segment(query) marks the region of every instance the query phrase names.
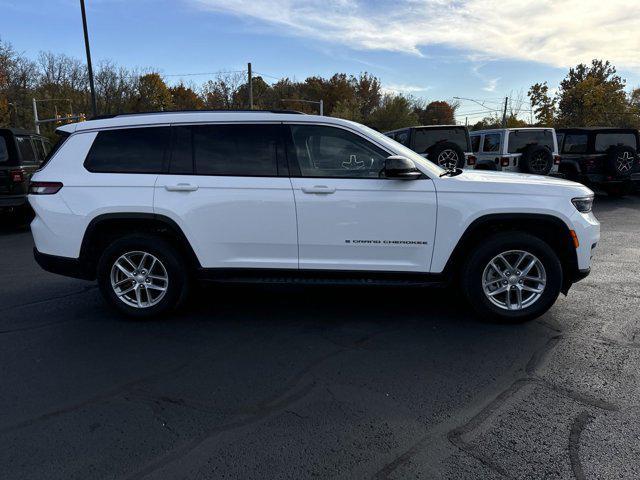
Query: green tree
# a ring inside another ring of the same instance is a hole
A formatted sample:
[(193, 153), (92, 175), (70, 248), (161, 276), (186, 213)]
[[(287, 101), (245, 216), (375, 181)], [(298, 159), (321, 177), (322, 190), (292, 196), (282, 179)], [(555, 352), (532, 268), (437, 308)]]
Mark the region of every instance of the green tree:
[(137, 84), (137, 98), (135, 104), (135, 110), (139, 112), (144, 111), (159, 111), (170, 110), (172, 107), (172, 97), (169, 89), (162, 78), (158, 73), (149, 73), (139, 77)]
[(174, 87), (169, 87), (169, 91), (171, 96), (171, 103), (174, 110), (196, 110), (204, 108), (204, 102), (196, 92), (191, 87), (185, 86), (182, 82)]
[(414, 111), (413, 105), (410, 99), (401, 95), (386, 94), (382, 97), (380, 106), (373, 111), (367, 122), (368, 125), (382, 132), (404, 127), (414, 126), (418, 124), (418, 117)]
[(539, 125), (546, 126), (553, 126), (555, 123), (555, 115), (556, 109), (555, 100), (550, 96), (547, 82), (533, 84), (528, 92), (530, 102)]
[(557, 98), (558, 112), (557, 121), (560, 126), (618, 126), (624, 119), (628, 104), (625, 89), (625, 80), (616, 74), (616, 68), (607, 61), (593, 60), (590, 66), (582, 64), (570, 69), (566, 78), (561, 82)]
[(415, 110), (420, 124), (425, 125), (450, 125), (455, 124), (455, 114), (458, 104), (454, 103), (449, 103), (445, 101), (433, 101), (422, 107), (418, 101)]

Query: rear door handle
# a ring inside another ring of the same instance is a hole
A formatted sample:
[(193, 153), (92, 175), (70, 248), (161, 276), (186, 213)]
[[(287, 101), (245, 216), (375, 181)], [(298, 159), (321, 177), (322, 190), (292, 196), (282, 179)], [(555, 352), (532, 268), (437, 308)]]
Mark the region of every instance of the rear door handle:
[(165, 188), (168, 191), (186, 192), (190, 192), (198, 190), (198, 185), (196, 185), (185, 183), (177, 183), (179, 184), (171, 185), (166, 185)]
[(305, 193), (310, 194), (331, 194), (335, 193), (336, 189), (331, 187), (320, 185), (315, 185), (317, 186), (309, 187), (302, 187), (302, 191)]

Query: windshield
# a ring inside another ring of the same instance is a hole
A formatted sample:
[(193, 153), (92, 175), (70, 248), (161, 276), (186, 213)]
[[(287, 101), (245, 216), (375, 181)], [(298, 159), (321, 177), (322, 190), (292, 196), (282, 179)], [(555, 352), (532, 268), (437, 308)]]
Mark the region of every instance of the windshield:
[(424, 167), (435, 176), (438, 176), (445, 172), (445, 170), (433, 163), (427, 160), (419, 154), (381, 133), (366, 126), (359, 124), (355, 124), (361, 129), (365, 130), (367, 134), (383, 145), (393, 150), (396, 154), (404, 156), (419, 164)]

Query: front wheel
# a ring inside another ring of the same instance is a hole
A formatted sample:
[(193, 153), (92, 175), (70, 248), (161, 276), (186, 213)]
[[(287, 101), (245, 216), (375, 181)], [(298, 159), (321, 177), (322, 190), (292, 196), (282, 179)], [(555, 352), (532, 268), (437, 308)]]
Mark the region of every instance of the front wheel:
[(162, 239), (149, 236), (131, 236), (116, 240), (103, 252), (98, 265), (98, 283), (102, 294), (109, 304), (126, 315), (139, 318), (157, 316), (169, 312), (178, 306), (186, 296), (188, 283), (188, 276), (180, 256), (174, 247)]
[(562, 283), (562, 267), (558, 257), (548, 244), (534, 236), (523, 233), (514, 232), (493, 235), (486, 240), (475, 250), (463, 268), (461, 282), (465, 295), (476, 312), (485, 319), (515, 322), (530, 320), (543, 314), (553, 305), (559, 294)]

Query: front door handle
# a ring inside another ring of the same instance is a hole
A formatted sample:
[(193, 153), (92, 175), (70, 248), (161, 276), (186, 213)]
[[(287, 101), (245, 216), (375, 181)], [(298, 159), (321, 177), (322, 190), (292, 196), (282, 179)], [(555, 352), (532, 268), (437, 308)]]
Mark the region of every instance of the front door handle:
[(336, 189), (334, 188), (322, 185), (315, 185), (317, 186), (309, 187), (302, 187), (302, 191), (305, 193), (310, 194), (331, 194), (335, 193)]
[(198, 190), (198, 185), (191, 184), (187, 183), (177, 183), (179, 184), (171, 185), (166, 185), (165, 188), (168, 191), (186, 192), (190, 192)]

